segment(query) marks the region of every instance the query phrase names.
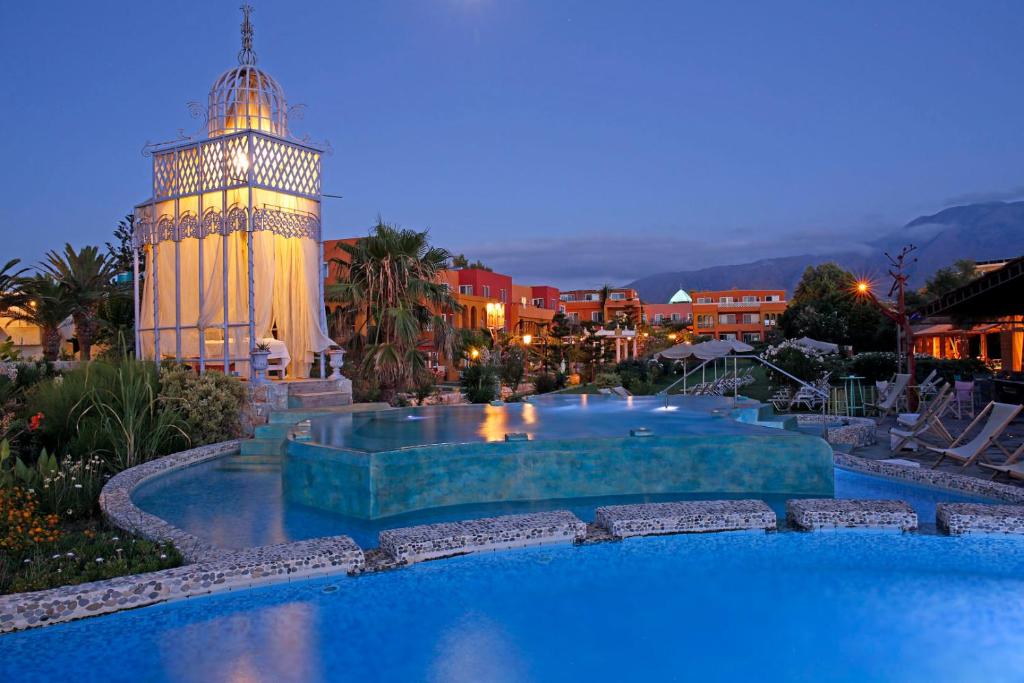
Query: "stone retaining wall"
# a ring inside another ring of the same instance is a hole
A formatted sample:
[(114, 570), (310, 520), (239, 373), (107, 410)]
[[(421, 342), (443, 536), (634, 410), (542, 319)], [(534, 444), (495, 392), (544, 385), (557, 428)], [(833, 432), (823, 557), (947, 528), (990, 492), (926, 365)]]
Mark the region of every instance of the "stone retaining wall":
[(797, 499), (786, 501), (786, 511), (787, 523), (794, 528), (810, 531), (829, 529), (877, 529), (911, 531), (918, 528), (918, 519), (915, 511), (904, 501), (831, 499)]
[(73, 620), (187, 597), (341, 572), (360, 572), (364, 565), (364, 557), (360, 548), (348, 537), (339, 536), (291, 543), (259, 547), (222, 555), (219, 559), (160, 571), (35, 592), (0, 596), (0, 633)]
[(556, 543), (575, 543), (583, 540), (586, 534), (586, 525), (569, 511), (554, 511), (417, 526), (383, 531), (379, 535), (379, 547), (397, 561), (409, 564), (426, 560), (479, 552)]
[(991, 481), (944, 471), (921, 467), (908, 467), (836, 452), (833, 459), (837, 466), (863, 473), (904, 480), (912, 483), (952, 490), (965, 494), (993, 498), (1016, 504), (1024, 504), (1024, 489)]
[(938, 503), (936, 511), (937, 525), (939, 529), (950, 535), (984, 534), (991, 535), (1011, 534), (1016, 535), (1024, 535), (1024, 507), (1015, 505), (990, 505), (966, 503)]
[(598, 507), (595, 516), (595, 524), (609, 531), (613, 537), (622, 538), (636, 536), (745, 530), (775, 530), (777, 523), (775, 512), (761, 500), (723, 500), (719, 501), (695, 501)]
[(830, 426), (827, 430), (827, 441), (833, 445), (850, 445), (856, 447), (861, 447), (875, 444), (877, 440), (877, 425), (874, 419), (862, 417), (838, 417), (831, 415), (822, 415), (818, 414), (808, 415), (796, 415), (799, 425), (818, 425), (825, 423), (835, 422), (837, 419), (844, 423), (839, 426)]

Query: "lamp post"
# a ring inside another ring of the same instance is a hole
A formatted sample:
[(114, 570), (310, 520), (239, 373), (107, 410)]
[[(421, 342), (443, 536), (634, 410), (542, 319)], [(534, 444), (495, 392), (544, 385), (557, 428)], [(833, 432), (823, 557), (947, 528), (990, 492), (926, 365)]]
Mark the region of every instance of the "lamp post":
[(916, 261), (916, 259), (908, 261), (908, 256), (917, 248), (913, 245), (904, 246), (895, 256), (885, 253), (891, 264), (888, 272), (894, 281), (887, 296), (891, 297), (895, 294), (895, 308), (880, 301), (871, 290), (871, 283), (865, 280), (857, 281), (855, 291), (858, 296), (866, 297), (884, 315), (897, 325), (898, 345), (897, 372), (903, 367), (902, 356), (906, 355), (906, 368), (910, 378), (908, 386), (908, 403), (911, 409), (916, 408), (916, 400), (910, 390), (915, 384), (916, 363), (914, 353), (914, 335), (906, 308), (905, 294), (908, 278), (905, 269), (907, 264)]

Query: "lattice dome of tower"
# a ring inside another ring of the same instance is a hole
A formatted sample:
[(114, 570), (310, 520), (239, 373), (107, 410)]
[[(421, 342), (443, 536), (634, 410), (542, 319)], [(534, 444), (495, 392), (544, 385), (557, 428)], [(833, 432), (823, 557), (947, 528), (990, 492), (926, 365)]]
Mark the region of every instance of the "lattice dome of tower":
[(225, 72), (217, 79), (210, 90), (208, 103), (208, 133), (212, 137), (248, 129), (253, 129), (283, 137), (287, 137), (287, 105), (283, 89), (271, 76), (253, 64), (242, 64)]

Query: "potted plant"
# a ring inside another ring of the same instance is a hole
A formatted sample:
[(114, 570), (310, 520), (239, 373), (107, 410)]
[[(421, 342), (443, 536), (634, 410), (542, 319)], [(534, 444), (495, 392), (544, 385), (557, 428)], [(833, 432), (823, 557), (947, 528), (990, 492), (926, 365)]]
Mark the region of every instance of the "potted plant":
[(253, 348), (250, 355), (252, 367), (255, 373), (254, 383), (261, 384), (266, 382), (264, 373), (268, 368), (271, 349), (269, 344), (265, 342), (259, 342)]
[(329, 379), (335, 380), (343, 378), (341, 371), (343, 365), (345, 352), (343, 348), (335, 346), (328, 349), (329, 362), (332, 369), (332, 372)]

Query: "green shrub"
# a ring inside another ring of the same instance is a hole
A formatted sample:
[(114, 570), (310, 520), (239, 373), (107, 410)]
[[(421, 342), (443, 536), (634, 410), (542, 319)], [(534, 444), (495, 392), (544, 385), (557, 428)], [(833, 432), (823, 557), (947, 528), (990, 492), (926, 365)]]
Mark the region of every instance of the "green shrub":
[(989, 372), (984, 363), (977, 359), (968, 358), (964, 359), (941, 359), (930, 356), (917, 355), (916, 360), (916, 378), (918, 382), (922, 381), (930, 374), (932, 370), (936, 370), (942, 379), (951, 383), (957, 379), (968, 381), (975, 377), (983, 375)]
[(869, 382), (889, 380), (896, 371), (896, 353), (883, 351), (857, 353), (850, 361), (849, 366), (851, 374), (863, 377)]
[(509, 346), (502, 351), (500, 361), (500, 377), (502, 382), (516, 392), (525, 375), (526, 356), (522, 348), (515, 346)]
[(622, 385), (622, 378), (617, 373), (611, 372), (600, 372), (596, 374), (593, 384), (600, 388), (608, 388), (617, 387)]
[(496, 399), (498, 395), (498, 386), (499, 378), (497, 369), (492, 364), (479, 362), (470, 364), (462, 372), (460, 380), (461, 389), (467, 400), (472, 403), (487, 403)]
[(238, 438), (242, 435), (242, 414), (247, 399), (245, 387), (239, 379), (215, 371), (199, 375), (186, 368), (175, 367), (162, 370), (160, 377), (160, 399), (163, 409), (173, 410), (181, 416), (184, 422), (184, 430), (188, 435), (192, 446), (211, 444)]
[(557, 379), (555, 373), (538, 373), (533, 380), (535, 392), (539, 394), (548, 393), (557, 389)]

